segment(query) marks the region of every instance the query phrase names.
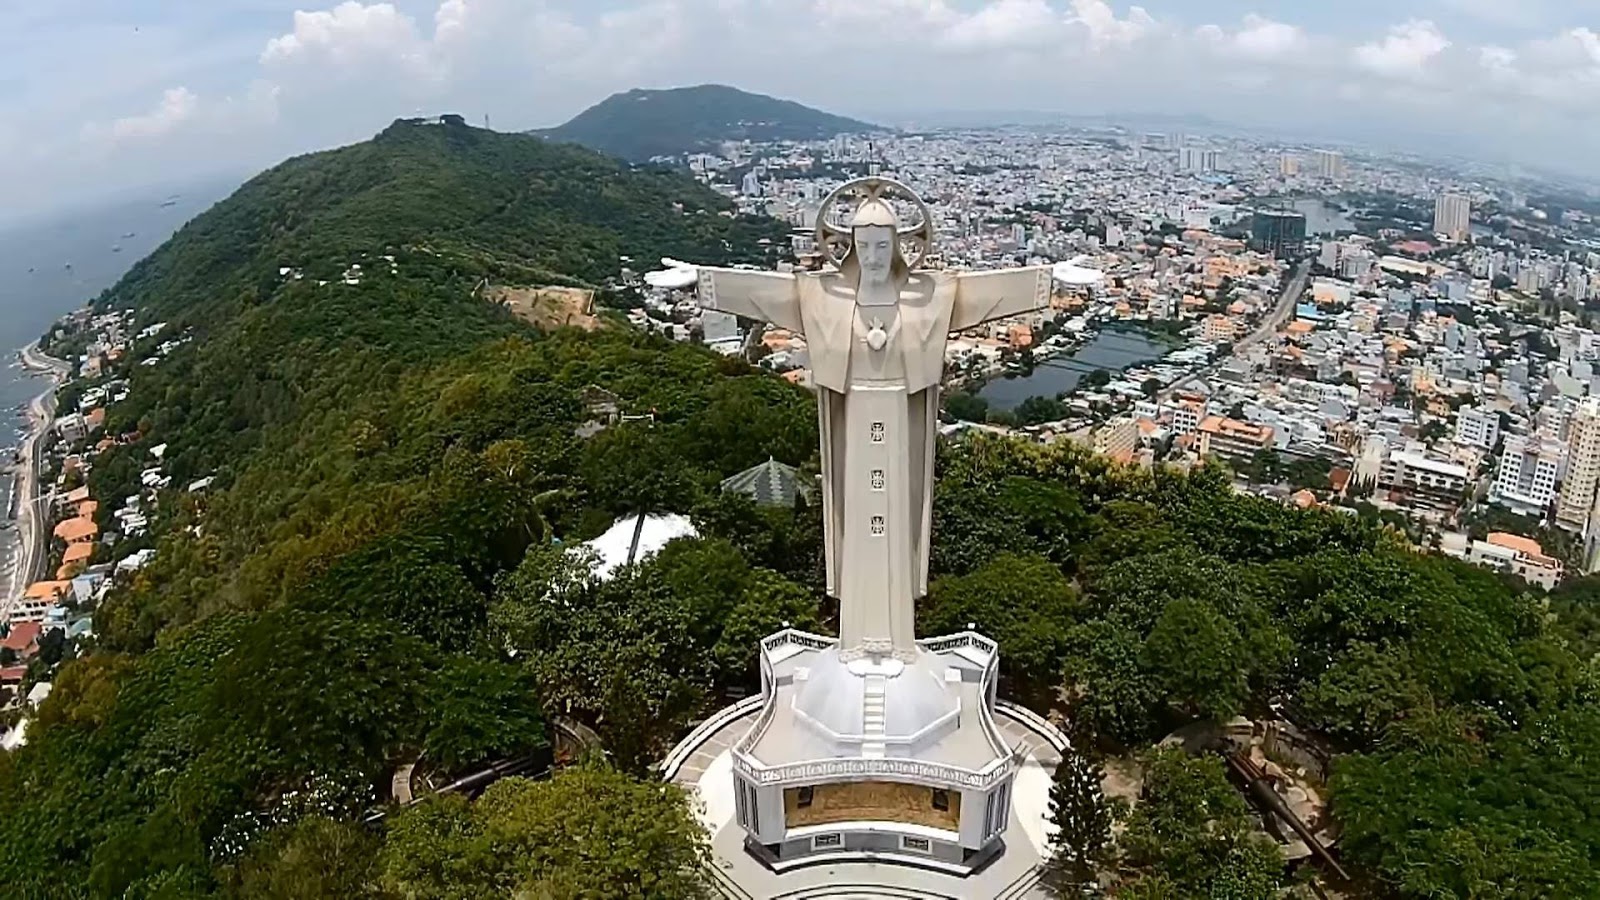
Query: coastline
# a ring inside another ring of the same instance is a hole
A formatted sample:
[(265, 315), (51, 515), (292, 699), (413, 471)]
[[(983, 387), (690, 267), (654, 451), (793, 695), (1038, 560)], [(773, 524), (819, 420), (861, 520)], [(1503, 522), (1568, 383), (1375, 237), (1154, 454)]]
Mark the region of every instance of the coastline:
[(19, 448), (19, 462), (13, 471), (13, 500), (15, 508), (15, 529), (11, 537), (14, 547), (14, 566), (4, 595), (0, 595), (0, 618), (8, 619), (12, 609), (29, 585), (43, 577), (41, 570), (48, 558), (46, 536), (49, 525), (48, 497), (43, 496), (40, 480), (40, 458), (39, 441), (53, 424), (56, 410), (55, 392), (70, 370), (69, 363), (43, 354), (36, 341), (17, 352), (23, 367), (35, 376), (44, 375), (50, 379), (50, 385), (28, 403), (29, 432)]

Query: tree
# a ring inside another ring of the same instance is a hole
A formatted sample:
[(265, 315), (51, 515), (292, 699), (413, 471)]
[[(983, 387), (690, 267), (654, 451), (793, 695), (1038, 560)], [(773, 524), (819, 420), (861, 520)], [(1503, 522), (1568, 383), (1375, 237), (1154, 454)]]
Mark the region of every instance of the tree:
[(522, 756), (547, 746), (545, 726), (536, 702), (538, 684), (526, 670), (512, 664), (453, 656), (432, 676), (424, 697), (432, 722), (422, 741), (426, 758), (446, 772), (457, 772), (468, 766)]
[(380, 842), (373, 833), (361, 825), (313, 815), (287, 827), (276, 829), (259, 839), (243, 858), (223, 872), (229, 896), (245, 900), (332, 900), (375, 895), (375, 864)]
[(944, 576), (931, 583), (929, 595), (917, 617), (923, 628), (933, 633), (952, 633), (965, 630), (969, 623), (1001, 644), (1001, 672), (1012, 682), (1006, 693), (1039, 698), (1046, 704), (1059, 682), (1061, 664), (1066, 651), (1068, 625), (1079, 610), (1077, 593), (1057, 565), (1041, 555), (1003, 553), (967, 576)]
[(708, 839), (681, 788), (652, 781), (638, 781), (616, 772), (597, 768), (567, 769), (546, 783), (511, 777), (493, 784), (475, 804), (456, 796), (435, 796), (396, 815), (378, 862), (384, 888), (417, 900), (451, 900), (491, 896), (545, 897), (562, 900), (596, 896), (644, 900), (712, 897), (704, 873)]
[(1155, 399), (1163, 388), (1163, 384), (1160, 379), (1152, 377), (1145, 380), (1141, 385), (1142, 392), (1150, 399)]
[(1113, 375), (1108, 369), (1097, 368), (1083, 377), (1080, 386), (1089, 390), (1100, 390), (1110, 384)]
[(1054, 398), (1041, 396), (1034, 396), (1026, 399), (1015, 408), (1014, 413), (1019, 423), (1023, 425), (1035, 425), (1060, 420), (1066, 417), (1067, 412), (1064, 404)]
[(989, 404), (987, 400), (970, 393), (958, 391), (945, 395), (945, 409), (953, 417), (959, 420), (982, 423), (986, 421), (989, 410)]
[(1269, 839), (1256, 832), (1243, 800), (1226, 779), (1220, 758), (1214, 756), (1190, 757), (1179, 748), (1155, 750), (1144, 759), (1145, 779), (1139, 802), (1134, 806), (1118, 844), (1123, 866), (1130, 871), (1129, 883), (1137, 890), (1134, 896), (1227, 897), (1242, 900), (1269, 900), (1276, 897), (1284, 875), (1283, 857)]
[(1082, 897), (1086, 889), (1097, 886), (1099, 870), (1112, 859), (1111, 832), (1114, 817), (1112, 808), (1102, 790), (1104, 771), (1081, 750), (1074, 746), (1068, 748), (1055, 771), (1049, 799), (1049, 820), (1053, 830), (1051, 841), (1052, 856), (1048, 864), (1046, 881), (1057, 895), (1063, 897)]
[(679, 600), (655, 570), (644, 565), (626, 568), (604, 581), (591, 577), (584, 561), (568, 559), (558, 548), (530, 553), (522, 567), (500, 580), (490, 612), (490, 625), (532, 675), (546, 708), (587, 719), (602, 733), (616, 760), (625, 767), (642, 769), (662, 752), (684, 724), (710, 703), (715, 663), (703, 636), (706, 624), (689, 605)]

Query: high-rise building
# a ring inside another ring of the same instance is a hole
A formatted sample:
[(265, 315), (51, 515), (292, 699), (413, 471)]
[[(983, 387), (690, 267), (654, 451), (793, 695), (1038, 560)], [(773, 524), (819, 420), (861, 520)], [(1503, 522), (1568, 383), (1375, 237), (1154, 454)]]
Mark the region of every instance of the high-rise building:
[(1566, 451), (1560, 444), (1535, 437), (1508, 435), (1505, 440), (1505, 447), (1497, 468), (1491, 499), (1522, 514), (1542, 517), (1548, 510), (1553, 499), (1566, 461)]
[(1280, 159), (1279, 164), (1279, 175), (1286, 177), (1290, 177), (1297, 176), (1300, 171), (1301, 162), (1299, 156), (1292, 154), (1283, 154)]
[(1331, 151), (1320, 150), (1314, 152), (1312, 158), (1314, 174), (1322, 178), (1342, 178), (1346, 173), (1346, 166), (1344, 157), (1342, 153)]
[(1255, 213), (1251, 230), (1253, 247), (1260, 252), (1269, 253), (1281, 259), (1297, 258), (1303, 255), (1307, 231), (1307, 219), (1303, 214), (1281, 210), (1264, 210)]
[(1556, 519), (1556, 525), (1582, 533), (1587, 533), (1600, 479), (1600, 398), (1588, 397), (1575, 410), (1568, 425), (1568, 467), (1565, 479), (1561, 487)]
[(1455, 241), (1465, 240), (1470, 234), (1471, 201), (1469, 196), (1453, 193), (1442, 193), (1436, 200), (1434, 219), (1434, 232)]
[(748, 197), (758, 197), (762, 195), (762, 188), (760, 179), (762, 174), (760, 168), (755, 168), (746, 173), (742, 178), (741, 194)]
[(1467, 407), (1460, 410), (1457, 421), (1456, 438), (1457, 443), (1474, 446), (1487, 450), (1492, 450), (1498, 442), (1500, 434), (1499, 416), (1494, 412)]

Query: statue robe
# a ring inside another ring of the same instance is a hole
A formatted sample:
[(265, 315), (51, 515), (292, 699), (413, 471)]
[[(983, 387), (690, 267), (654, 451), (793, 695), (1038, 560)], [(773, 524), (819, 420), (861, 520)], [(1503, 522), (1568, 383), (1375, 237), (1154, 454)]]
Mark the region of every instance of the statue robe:
[[(982, 272), (924, 271), (911, 273), (899, 287), (899, 304), (878, 307), (858, 304), (856, 286), (840, 271), (795, 274), (700, 268), (699, 287), (701, 306), (771, 323), (804, 336), (811, 358), (821, 437), (828, 592), (840, 602), (841, 649), (846, 654), (915, 655), (914, 602), (927, 593), (934, 456), (944, 355), (949, 333), (1047, 306), (1051, 282), (1049, 267)], [(886, 332), (884, 346), (874, 351), (867, 338), (876, 326)]]

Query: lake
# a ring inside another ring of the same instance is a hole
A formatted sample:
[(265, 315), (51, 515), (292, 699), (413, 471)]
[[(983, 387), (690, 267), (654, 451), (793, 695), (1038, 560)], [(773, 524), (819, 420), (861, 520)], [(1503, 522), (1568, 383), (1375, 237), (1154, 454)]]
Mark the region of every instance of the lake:
[(1066, 355), (1052, 357), (1038, 364), (1031, 374), (1012, 377), (998, 377), (986, 384), (979, 394), (994, 409), (1008, 411), (1015, 408), (1028, 398), (1038, 396), (1054, 397), (1074, 389), (1082, 378), (1092, 371), (1103, 369), (1120, 372), (1134, 365), (1159, 359), (1172, 349), (1170, 345), (1153, 339), (1137, 331), (1104, 329), (1088, 343)]
[(1288, 200), (1281, 198), (1271, 198), (1260, 202), (1260, 209), (1290, 209), (1307, 217), (1307, 237), (1328, 236), (1351, 233), (1356, 230), (1354, 222), (1338, 207), (1318, 198), (1304, 198), (1293, 200)]

